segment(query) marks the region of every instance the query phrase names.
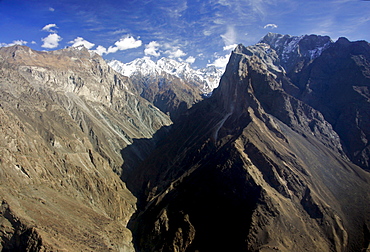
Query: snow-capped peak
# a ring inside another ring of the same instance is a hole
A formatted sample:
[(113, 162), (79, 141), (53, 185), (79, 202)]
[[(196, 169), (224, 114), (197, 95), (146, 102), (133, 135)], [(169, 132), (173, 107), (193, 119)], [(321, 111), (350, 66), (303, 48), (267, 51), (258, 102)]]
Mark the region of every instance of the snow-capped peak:
[(173, 59), (166, 58), (164, 57), (155, 62), (148, 57), (142, 57), (125, 64), (117, 60), (111, 61), (107, 63), (116, 71), (126, 76), (130, 77), (134, 75), (147, 76), (157, 76), (162, 75), (165, 73), (179, 78), (184, 80), (201, 86), (201, 91), (204, 93), (209, 93), (213, 91), (213, 89), (217, 87), (223, 71), (214, 67), (209, 67), (201, 69), (193, 69), (188, 62), (180, 62)]

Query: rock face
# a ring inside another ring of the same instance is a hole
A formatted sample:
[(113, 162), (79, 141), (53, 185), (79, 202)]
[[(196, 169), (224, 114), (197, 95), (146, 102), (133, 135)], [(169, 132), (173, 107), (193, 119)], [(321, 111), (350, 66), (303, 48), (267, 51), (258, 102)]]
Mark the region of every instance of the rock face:
[(218, 85), (221, 76), (223, 72), (219, 69), (213, 66), (198, 70), (192, 69), (188, 63), (182, 62), (178, 62), (172, 59), (162, 58), (155, 62), (148, 57), (144, 57), (125, 64), (116, 60), (109, 62), (109, 65), (118, 72), (126, 76), (129, 76), (134, 85), (137, 89), (141, 96), (151, 102), (162, 111), (169, 114), (174, 119), (178, 118), (181, 114), (193, 105), (203, 99), (203, 96), (207, 95), (213, 91)]
[[(358, 251), (369, 248), (370, 238), (370, 208), (369, 204), (370, 174), (350, 161), (347, 148), (337, 124), (332, 124), (326, 110), (330, 106), (314, 107), (315, 99), (304, 95), (299, 84), (292, 81), (307, 78), (316, 64), (330, 55), (343, 55), (333, 51), (344, 42), (340, 40), (309, 60), (303, 55), (294, 58), (303, 66), (287, 72), (279, 51), (264, 42), (251, 47), (238, 46), (233, 53), (219, 85), (211, 97), (195, 105), (179, 120), (173, 125), (170, 133), (147, 159), (132, 170), (123, 171), (128, 188), (138, 197), (138, 213), (129, 223), (134, 235), (134, 242), (138, 251)], [(356, 75), (361, 74), (365, 78), (367, 72), (363, 70), (369, 59), (364, 53), (361, 57), (349, 57), (350, 62), (362, 62), (359, 68), (345, 62), (349, 72), (357, 69)], [(368, 81), (363, 80), (361, 87), (353, 90), (366, 96)], [(313, 82), (309, 81), (301, 86), (310, 87)], [(341, 122), (351, 128), (352, 122)], [(334, 101), (339, 94), (334, 92), (332, 96)], [(363, 118), (362, 125), (370, 126)], [(349, 89), (354, 85), (348, 82)], [(315, 98), (319, 94), (312, 92)]]
[[(247, 47), (240, 45), (233, 52), (220, 84), (210, 97), (194, 104), (193, 86), (168, 73), (164, 77), (158, 72), (152, 85), (144, 75), (131, 76), (132, 80), (112, 70), (101, 57), (82, 48), (72, 48), (51, 52), (37, 52), (23, 46), (0, 48), (0, 250), (5, 251), (150, 251), (160, 252), (227, 251), (363, 251), (370, 248), (370, 211), (369, 136), (370, 122), (369, 93), (370, 63), (369, 44), (363, 41), (351, 42), (343, 38), (334, 43), (327, 37), (313, 35), (297, 37), (269, 34), (256, 45)], [(171, 114), (183, 106), (174, 123), (149, 100)]]
[(284, 81), (286, 91), (300, 100), (320, 111), (340, 137), (343, 144), (344, 150), (352, 162), (367, 170), (370, 170), (370, 151), (369, 146), (370, 134), (369, 130), (370, 120), (369, 112), (370, 108), (369, 98), (370, 78), (370, 48), (369, 43), (364, 41), (350, 42), (345, 38), (341, 38), (335, 43), (331, 42), (330, 38), (315, 35), (296, 37), (284, 36), (277, 34), (268, 34), (261, 41), (275, 50), (280, 64), (286, 71), (286, 75), (289, 79)]
[(0, 247), (2, 251), (133, 251), (131, 232), (125, 227), (136, 208), (136, 199), (114, 171), (119, 172), (124, 161), (120, 153), (121, 149), (132, 143), (133, 139), (150, 138), (160, 128), (171, 123), (170, 119), (151, 104), (133, 92), (132, 84), (127, 78), (118, 74), (110, 68), (100, 56), (92, 54), (85, 49), (70, 48), (52, 52), (38, 52), (22, 46), (0, 48), (0, 213)]

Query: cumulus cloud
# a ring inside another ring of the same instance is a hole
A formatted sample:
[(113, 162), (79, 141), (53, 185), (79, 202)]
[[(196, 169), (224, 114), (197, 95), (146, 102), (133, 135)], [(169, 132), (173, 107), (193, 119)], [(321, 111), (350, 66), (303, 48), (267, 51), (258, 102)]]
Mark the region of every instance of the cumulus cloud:
[(131, 36), (127, 36), (123, 38), (122, 38), (114, 43), (114, 46), (109, 46), (108, 49), (103, 46), (100, 45), (94, 50), (93, 51), (100, 55), (112, 53), (115, 53), (120, 50), (124, 50), (133, 49), (141, 46), (142, 45), (142, 41)]
[(7, 47), (15, 45), (25, 45), (29, 42), (22, 40), (14, 40), (13, 42), (8, 44), (6, 43), (0, 43), (0, 47)]
[(127, 36), (123, 38), (122, 38), (118, 41), (115, 42), (114, 46), (110, 46), (108, 49), (108, 53), (114, 53), (118, 51), (119, 50), (124, 50), (136, 48), (141, 46), (142, 45), (142, 41), (131, 36)]
[(92, 50), (101, 56), (104, 54), (107, 54), (107, 49), (103, 46), (99, 45), (95, 50)]
[(43, 41), (43, 45), (40, 46), (44, 48), (48, 48), (50, 49), (58, 47), (59, 43), (62, 39), (58, 34), (54, 33), (51, 34), (50, 33), (47, 37), (40, 39)]
[(168, 50), (164, 53), (168, 54), (168, 57), (171, 58), (178, 58), (178, 59), (182, 57), (188, 55), (180, 49), (176, 48), (178, 49), (175, 48), (171, 50)]
[(153, 56), (158, 57), (160, 56), (160, 52), (158, 52), (160, 44), (159, 43), (155, 41), (151, 41), (148, 45), (145, 46), (144, 54), (147, 55), (151, 55)]
[(225, 51), (234, 50), (236, 48), (237, 44), (231, 44), (233, 45), (224, 46), (223, 49)]
[(42, 31), (44, 31), (52, 33), (56, 33), (57, 31), (51, 28), (58, 28), (56, 24), (47, 24), (49, 25), (45, 25), (42, 29)]
[(54, 8), (50, 7), (49, 6), (49, 11), (54, 12), (56, 10)]
[(224, 56), (220, 56), (216, 57), (215, 61), (212, 63), (206, 65), (208, 66), (214, 66), (218, 68), (223, 68), (223, 70), (226, 66), (229, 60), (230, 54), (228, 54)]
[(265, 29), (269, 28), (274, 29), (279, 27), (275, 24), (268, 24), (263, 27)]
[(189, 56), (185, 61), (190, 64), (193, 64), (195, 62), (196, 58), (192, 56)]
[(90, 49), (96, 45), (86, 40), (81, 37), (78, 37), (72, 41), (67, 42), (70, 44), (72, 44), (72, 47), (77, 47), (82, 45), (88, 49)]

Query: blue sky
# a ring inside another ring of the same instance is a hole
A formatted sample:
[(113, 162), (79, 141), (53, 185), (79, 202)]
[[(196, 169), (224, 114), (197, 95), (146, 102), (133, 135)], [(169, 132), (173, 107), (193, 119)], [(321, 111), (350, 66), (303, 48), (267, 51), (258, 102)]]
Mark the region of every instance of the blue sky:
[(105, 0), (51, 0), (47, 1), (35, 0), (0, 0), (0, 45), (24, 44), (36, 50), (54, 50), (84, 43), (90, 50), (94, 50), (107, 59), (114, 59), (127, 62), (139, 57), (148, 56), (154, 59), (168, 57), (188, 62), (197, 67), (203, 67), (210, 63), (221, 67), (225, 63), (232, 48), (239, 43), (246, 45), (254, 44), (269, 32), (294, 35), (315, 34), (330, 36), (334, 41), (339, 37), (343, 36), (353, 40), (370, 40), (370, 1), (356, 0), (322, 0), (318, 1), (284, 0), (128, 0), (121, 1)]

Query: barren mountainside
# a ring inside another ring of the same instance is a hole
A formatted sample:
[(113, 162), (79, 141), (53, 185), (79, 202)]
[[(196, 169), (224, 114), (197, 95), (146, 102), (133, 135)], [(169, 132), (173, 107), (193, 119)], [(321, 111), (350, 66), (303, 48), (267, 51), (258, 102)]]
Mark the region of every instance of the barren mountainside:
[[(301, 54), (294, 57), (298, 64), (302, 64), (301, 72), (295, 70), (295, 76), (288, 74), (282, 61), (282, 55), (268, 44), (262, 42), (254, 46), (246, 47), (239, 45), (232, 55), (219, 86), (213, 93), (212, 97), (193, 106), (186, 115), (174, 124), (169, 135), (147, 159), (133, 170), (123, 170), (124, 178), (129, 188), (138, 198), (138, 211), (129, 225), (134, 235), (134, 242), (138, 251), (359, 251), (369, 248), (370, 237), (369, 232), (369, 173), (351, 162), (352, 156), (346, 142), (341, 137), (341, 128), (326, 115), (333, 107), (317, 107), (307, 99), (302, 98), (305, 92), (296, 81), (308, 76), (304, 73), (330, 55), (339, 57), (325, 63), (337, 65), (344, 58), (349, 60), (354, 59), (350, 69), (341, 67), (341, 71), (362, 71), (363, 82), (352, 83), (347, 77), (346, 90), (363, 90), (364, 96), (368, 90), (369, 80), (364, 68), (368, 68), (369, 57), (363, 52), (369, 49), (369, 45), (362, 42), (348, 42), (347, 46), (355, 48), (360, 44), (360, 48), (348, 50), (344, 57), (341, 51), (334, 54), (335, 48), (343, 43), (342, 39), (313, 57), (304, 55), (298, 42), (291, 50)], [(362, 115), (355, 121), (368, 126), (368, 109), (366, 114), (361, 114), (357, 111), (347, 112)], [(341, 99), (338, 92), (328, 88), (325, 100)], [(341, 127), (352, 128), (352, 120), (342, 121)], [(362, 58), (362, 63), (355, 67), (356, 58)], [(364, 140), (352, 134), (352, 141)], [(327, 43), (327, 39), (312, 37), (317, 41), (322, 40)], [(311, 42), (312, 50), (320, 45)], [(309, 88), (312, 82), (308, 81), (304, 87)], [(358, 106), (366, 109), (366, 103)], [(313, 98), (321, 93), (312, 93)], [(310, 81), (316, 77), (312, 73)]]
[(0, 48), (0, 108), (1, 118), (0, 165), (1, 227), (0, 234), (2, 251), (54, 251), (58, 250), (71, 251), (133, 251), (130, 232), (125, 226), (135, 210), (136, 198), (130, 193), (114, 171), (119, 173), (123, 160), (120, 153), (122, 148), (132, 143), (134, 138), (150, 138), (156, 130), (171, 123), (170, 119), (151, 104), (133, 92), (129, 80), (113, 71), (99, 55), (89, 53), (86, 49), (70, 48), (52, 52), (38, 52), (22, 46)]
[(162, 58), (155, 62), (148, 57), (143, 57), (126, 64), (116, 60), (110, 61), (108, 64), (115, 70), (125, 76), (129, 76), (135, 87), (143, 98), (151, 102), (163, 112), (169, 114), (171, 118), (176, 119), (186, 110), (196, 103), (203, 99), (204, 96), (208, 96), (218, 84), (223, 71), (213, 66), (209, 66), (205, 68), (194, 70), (189, 63), (179, 62), (173, 59)]
[[(249, 251), (328, 251), (343, 252), (370, 250), (370, 190), (369, 158), (370, 114), (370, 45), (364, 41), (351, 42), (342, 37), (334, 43), (329, 37), (312, 35), (294, 36), (269, 33), (258, 44), (246, 47), (240, 44), (233, 52), (219, 84), (210, 97), (202, 97), (198, 87), (188, 79), (162, 72), (146, 75), (142, 72), (128, 77), (116, 72), (98, 55), (82, 47), (40, 53), (24, 46), (0, 47), (0, 251), (138, 251), (142, 252)], [(152, 62), (141, 62), (141, 67)]]

